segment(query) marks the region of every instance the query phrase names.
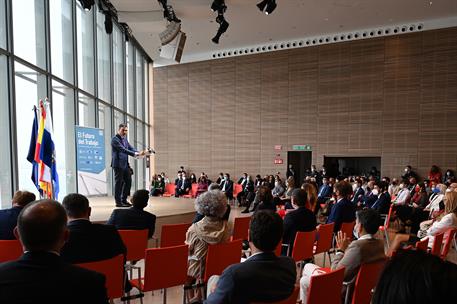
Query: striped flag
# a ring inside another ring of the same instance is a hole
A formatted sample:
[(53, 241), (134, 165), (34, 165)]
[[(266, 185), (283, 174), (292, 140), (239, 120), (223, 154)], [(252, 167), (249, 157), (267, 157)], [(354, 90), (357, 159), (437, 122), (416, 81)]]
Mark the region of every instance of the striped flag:
[(33, 122), (30, 142), (29, 149), (27, 157), (27, 159), (32, 165), (32, 173), (31, 178), (33, 182), (38, 190), (42, 195), (42, 192), (39, 185), (38, 168), (38, 164), (35, 160), (36, 145), (38, 134), (38, 128), (37, 109), (35, 105), (33, 109), (34, 113), (34, 118)]

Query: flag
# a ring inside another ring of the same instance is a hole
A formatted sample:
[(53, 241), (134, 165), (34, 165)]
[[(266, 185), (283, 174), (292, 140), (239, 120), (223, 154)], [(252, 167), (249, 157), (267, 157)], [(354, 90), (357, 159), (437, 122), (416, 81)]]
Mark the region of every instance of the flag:
[(55, 156), (55, 146), (53, 140), (53, 135), (51, 115), (48, 102), (46, 105), (40, 100), (40, 120), (38, 124), (38, 131), (34, 159), (38, 164), (39, 187), (45, 196), (51, 198), (56, 199), (58, 198), (59, 186), (58, 176), (56, 167)]
[(36, 187), (41, 194), (42, 192), (39, 185), (38, 168), (38, 164), (35, 160), (35, 153), (36, 145), (38, 134), (38, 128), (37, 109), (35, 105), (33, 109), (34, 115), (34, 120), (33, 120), (31, 136), (28, 154), (27, 156), (27, 160), (32, 164), (32, 171), (31, 178)]

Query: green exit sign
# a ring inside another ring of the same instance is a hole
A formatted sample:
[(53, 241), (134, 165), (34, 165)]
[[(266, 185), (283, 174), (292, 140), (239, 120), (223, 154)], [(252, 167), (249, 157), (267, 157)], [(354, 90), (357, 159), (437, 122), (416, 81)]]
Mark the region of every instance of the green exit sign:
[(311, 151), (312, 149), (311, 145), (293, 145), (292, 148), (295, 151)]

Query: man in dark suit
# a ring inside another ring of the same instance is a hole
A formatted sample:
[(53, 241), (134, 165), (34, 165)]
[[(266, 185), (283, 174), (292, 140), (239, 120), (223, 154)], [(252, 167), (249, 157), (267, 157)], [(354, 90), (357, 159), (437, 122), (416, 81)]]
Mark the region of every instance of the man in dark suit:
[(349, 183), (344, 181), (341, 181), (335, 184), (335, 191), (337, 198), (337, 202), (333, 205), (329, 216), (326, 223), (334, 223), (334, 232), (339, 232), (342, 223), (349, 223), (355, 221), (355, 207), (349, 199), (352, 193), (352, 187)]
[(155, 230), (156, 217), (155, 215), (143, 210), (147, 206), (149, 198), (149, 194), (147, 190), (137, 190), (132, 197), (132, 201), (133, 207), (126, 209), (114, 209), (107, 223), (109, 225), (114, 225), (117, 229), (138, 230), (148, 229), (148, 236), (150, 239), (153, 235)]
[(244, 206), (245, 204), (248, 210), (249, 207), (251, 202), (253, 201), (254, 197), (254, 183), (249, 175), (246, 174), (246, 178), (242, 181), (241, 186), (242, 184), (242, 190), (237, 196), (237, 200), (240, 207), (243, 203), (243, 198), (245, 201)]
[(391, 198), (388, 192), (387, 191), (388, 185), (386, 182), (380, 181), (374, 187), (373, 191), (378, 194), (378, 198), (370, 208), (373, 209), (377, 210), (379, 214), (387, 214), (389, 211), (390, 206), (391, 202)]
[(61, 254), (62, 258), (66, 261), (73, 264), (97, 261), (108, 259), (116, 256), (120, 254), (126, 255), (126, 248), (118, 232), (114, 226), (93, 223), (89, 220), (91, 212), (88, 199), (83, 195), (74, 193), (68, 195), (64, 198), (62, 203), (67, 213), (69, 221), (68, 226), (70, 233), (68, 241), (62, 249)]
[(128, 162), (128, 156), (132, 156), (144, 155), (144, 152), (139, 152), (129, 144), (126, 137), (128, 130), (126, 124), (119, 124), (118, 133), (111, 139), (112, 153), (112, 157), (111, 166), (114, 171), (115, 185), (115, 197), (116, 207), (128, 207), (132, 205), (127, 202), (127, 198), (130, 194), (131, 182), (131, 169)]
[(221, 191), (225, 193), (228, 199), (231, 200), (233, 199), (233, 181), (230, 180), (230, 174), (226, 173), (225, 172), (221, 185)]
[(362, 180), (358, 179), (356, 181), (356, 189), (352, 198), (351, 202), (356, 206), (362, 201), (365, 193), (364, 189), (362, 187)]
[(0, 264), (0, 303), (16, 304), (31, 303), (68, 303), (72, 304), (81, 303), (107, 304), (108, 300), (105, 285), (105, 277), (101, 274), (65, 263), (58, 254), (68, 238), (67, 219), (65, 211), (59, 202), (50, 200), (42, 200), (25, 207), (18, 217), (18, 225), (15, 230), (15, 234), (22, 244), (25, 253), (19, 260)]
[(177, 197), (188, 194), (192, 186), (191, 181), (191, 180), (187, 178), (185, 170), (184, 172), (183, 170), (181, 179), (176, 183), (175, 192), (175, 197)]
[(232, 265), (225, 269), (220, 278), (216, 276), (210, 278), (208, 285), (208, 290), (215, 290), (209, 296), (205, 303), (210, 304), (219, 304), (230, 303), (245, 304), (255, 302), (273, 302), (283, 300), (290, 296), (294, 289), (296, 278), (296, 266), (294, 261), (288, 257), (277, 257), (274, 252), (283, 235), (283, 226), (282, 221), (278, 214), (266, 210), (262, 210), (257, 212), (252, 216), (249, 233), (249, 246), (251, 249), (251, 255), (245, 262)]
[(325, 203), (327, 199), (331, 196), (332, 192), (332, 187), (329, 185), (328, 178), (324, 177), (322, 180), (322, 186), (319, 188), (318, 195), (317, 203), (320, 204)]
[(292, 193), (291, 198), (291, 202), (294, 210), (287, 213), (284, 219), (284, 225), (283, 244), (287, 245), (283, 247), (283, 255), (289, 254), (287, 255), (291, 255), (293, 248), (293, 244), (295, 240), (296, 232), (305, 232), (314, 231), (317, 225), (316, 218), (312, 211), (305, 207), (307, 200), (307, 192), (302, 189), (295, 189)]
[(0, 210), (0, 240), (12, 240), (16, 239), (16, 238), (13, 232), (17, 224), (17, 219), (20, 213), (26, 205), (36, 200), (36, 196), (32, 193), (27, 191), (17, 191), (14, 195), (12, 201), (12, 208), (8, 209)]

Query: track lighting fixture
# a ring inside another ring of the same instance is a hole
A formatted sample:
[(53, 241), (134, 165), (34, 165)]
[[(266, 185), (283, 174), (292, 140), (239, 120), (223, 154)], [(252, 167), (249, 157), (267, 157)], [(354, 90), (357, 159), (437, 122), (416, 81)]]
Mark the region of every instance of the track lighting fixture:
[(257, 4), (257, 6), (260, 11), (265, 11), (265, 14), (269, 15), (270, 14), (274, 11), (277, 6), (276, 1), (274, 0), (264, 0)]
[(213, 11), (217, 11), (218, 15), (216, 18), (216, 22), (219, 24), (219, 28), (216, 34), (212, 39), (213, 42), (217, 44), (219, 43), (219, 40), (222, 34), (225, 33), (229, 26), (229, 23), (225, 20), (224, 15), (227, 9), (227, 7), (224, 0), (214, 0), (212, 4), (211, 8)]
[(168, 20), (166, 21), (180, 23), (181, 21), (182, 20), (178, 19), (176, 15), (172, 6), (167, 4), (167, 0), (158, 0), (158, 2), (162, 5), (164, 12), (163, 11), (164, 17)]
[(90, 11), (93, 5), (95, 5), (95, 0), (79, 0), (80, 3), (84, 10), (89, 11)]

